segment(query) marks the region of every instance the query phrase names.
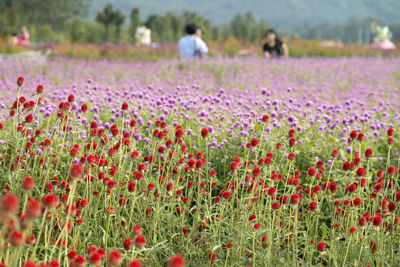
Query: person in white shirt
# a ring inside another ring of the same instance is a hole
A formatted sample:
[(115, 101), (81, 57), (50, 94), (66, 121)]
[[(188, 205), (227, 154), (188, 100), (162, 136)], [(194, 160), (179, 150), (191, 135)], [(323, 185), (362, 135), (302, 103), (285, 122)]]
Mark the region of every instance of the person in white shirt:
[(185, 31), (186, 35), (179, 40), (178, 45), (179, 54), (181, 59), (189, 59), (198, 57), (200, 58), (204, 56), (204, 55), (208, 53), (208, 48), (204, 41), (201, 39), (202, 33), (200, 28), (193, 24), (190, 24), (185, 27)]

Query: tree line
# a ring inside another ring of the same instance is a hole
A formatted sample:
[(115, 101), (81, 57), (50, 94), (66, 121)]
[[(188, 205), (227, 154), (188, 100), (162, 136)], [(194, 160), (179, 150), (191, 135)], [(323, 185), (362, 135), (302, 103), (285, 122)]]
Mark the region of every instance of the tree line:
[[(195, 12), (187, 11), (179, 14), (169, 11), (162, 15), (152, 14), (143, 19), (138, 8), (133, 8), (128, 18), (110, 4), (97, 14), (94, 20), (87, 17), (88, 5), (88, 0), (1, 0), (0, 5), (0, 35), (3, 39), (10, 35), (17, 34), (21, 26), (27, 26), (35, 43), (48, 42), (64, 42), (101, 43), (105, 42), (120, 43), (135, 43), (135, 31), (138, 26), (144, 25), (152, 30), (152, 41), (160, 43), (166, 43), (175, 42), (182, 36), (184, 25), (188, 23), (195, 23), (203, 29), (203, 36), (205, 40), (218, 40), (232, 36), (237, 39), (249, 42), (254, 42), (263, 38), (264, 33), (268, 27), (268, 23), (264, 19), (257, 20), (252, 12), (238, 13), (227, 23), (220, 25), (214, 25), (203, 16)], [(382, 21), (375, 19), (369, 18), (364, 20), (350, 19), (346, 24), (334, 25), (320, 25), (316, 26), (304, 24), (294, 29), (282, 31), (286, 36), (295, 36), (306, 39), (336, 39), (345, 43), (356, 42), (367, 43), (372, 40), (373, 34), (370, 29), (371, 22), (375, 21), (384, 26)], [(400, 23), (389, 25), (393, 33), (393, 40), (400, 40)]]

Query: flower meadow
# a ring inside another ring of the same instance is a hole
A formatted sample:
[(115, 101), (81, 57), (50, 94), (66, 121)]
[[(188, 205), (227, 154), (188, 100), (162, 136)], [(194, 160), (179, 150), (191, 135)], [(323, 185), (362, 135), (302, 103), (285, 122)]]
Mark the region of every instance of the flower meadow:
[(172, 59), (149, 62), (113, 60), (83, 60), (55, 57), (46, 62), (13, 58), (2, 59), (0, 66), (0, 187), (0, 266), (73, 266), (170, 266), (398, 266), (400, 261), (400, 189), (399, 180), (400, 58), (303, 58), (266, 61), (258, 58), (217, 58), (183, 62)]

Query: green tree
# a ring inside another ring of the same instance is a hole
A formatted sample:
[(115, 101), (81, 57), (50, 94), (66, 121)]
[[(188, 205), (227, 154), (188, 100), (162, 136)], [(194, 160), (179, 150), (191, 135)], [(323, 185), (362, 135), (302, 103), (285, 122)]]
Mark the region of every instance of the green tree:
[(131, 10), (130, 17), (130, 23), (129, 30), (130, 40), (133, 42), (137, 41), (135, 39), (136, 29), (141, 25), (140, 16), (140, 12), (138, 8), (134, 8)]
[(125, 20), (125, 16), (119, 11), (121, 10), (116, 10), (114, 16), (114, 20), (113, 22), (116, 27), (117, 40), (119, 41), (120, 39), (121, 31), (121, 27)]
[(108, 41), (109, 41), (110, 31), (110, 26), (114, 23), (115, 19), (115, 12), (111, 4), (108, 4), (104, 9), (103, 11), (98, 13), (96, 17), (96, 20), (100, 23), (104, 25), (105, 29), (105, 40)]

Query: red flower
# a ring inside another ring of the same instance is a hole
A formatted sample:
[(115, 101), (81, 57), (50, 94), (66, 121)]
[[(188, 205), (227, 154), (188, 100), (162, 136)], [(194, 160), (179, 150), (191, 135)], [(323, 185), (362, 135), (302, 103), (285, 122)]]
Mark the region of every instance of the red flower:
[(230, 191), (223, 191), (222, 193), (222, 197), (226, 199), (228, 199), (232, 196), (231, 195)]
[(387, 142), (390, 146), (391, 145), (394, 143), (394, 139), (392, 137), (388, 137)]
[(73, 164), (70, 169), (70, 174), (68, 175), (72, 178), (81, 178), (82, 176), (82, 166), (79, 164)]
[(182, 207), (180, 206), (179, 205), (176, 209), (176, 212), (179, 216), (183, 214), (184, 211)]
[(18, 77), (17, 82), (17, 84), (20, 88), (24, 83), (24, 78), (22, 77)]
[(38, 200), (34, 199), (32, 199), (27, 202), (27, 205), (25, 213), (27, 217), (32, 219), (40, 217), (41, 213), (41, 206)]
[(350, 134), (351, 139), (353, 139), (357, 138), (357, 133), (354, 129)]
[(356, 229), (355, 227), (350, 227), (349, 230), (350, 233), (355, 233)]
[(373, 155), (373, 152), (371, 148), (367, 148), (365, 152), (365, 157), (369, 158), (370, 157)]
[(375, 242), (371, 241), (370, 244), (370, 248), (372, 253), (375, 253), (377, 250), (377, 244)]
[(293, 193), (290, 198), (290, 203), (293, 205), (295, 205), (299, 203), (301, 199), (300, 198), (299, 194), (297, 193)]
[(388, 206), (389, 211), (393, 213), (396, 209), (396, 204), (394, 202), (390, 202)]
[(128, 109), (128, 105), (125, 101), (121, 106), (122, 111), (123, 110), (127, 110)]
[(16, 246), (15, 247), (23, 245), (24, 240), (22, 232), (15, 230), (11, 233), (10, 240), (10, 242), (12, 246)]
[(366, 169), (364, 168), (358, 168), (356, 172), (357, 172), (357, 176), (359, 177), (367, 175), (366, 174)]
[(249, 216), (248, 220), (251, 221), (255, 219), (256, 219), (256, 215), (253, 214)]
[(313, 201), (312, 200), (309, 204), (309, 208), (311, 211), (315, 211), (317, 208), (317, 202)]
[(143, 248), (145, 246), (146, 242), (146, 238), (142, 235), (139, 235), (135, 237), (134, 242), (136, 247)]
[(69, 103), (74, 102), (75, 99), (73, 94), (70, 94), (68, 97), (68, 102), (71, 102)]
[(22, 188), (27, 191), (31, 191), (34, 187), (34, 181), (32, 177), (28, 176), (26, 176), (22, 181)]
[(202, 128), (201, 132), (201, 136), (204, 138), (208, 137), (209, 132), (207, 128)]
[(171, 267), (185, 267), (185, 261), (183, 257), (179, 254), (174, 254), (176, 255), (171, 256), (168, 262), (168, 266)]
[(135, 259), (131, 261), (130, 261), (127, 266), (128, 267), (143, 267), (143, 265), (140, 260), (136, 259)]
[(44, 89), (43, 85), (38, 85), (36, 89), (36, 92), (40, 94), (41, 93), (42, 93)]
[(296, 142), (296, 139), (293, 137), (289, 139), (289, 145), (291, 146), (295, 146)]
[(85, 265), (85, 258), (81, 255), (77, 255), (74, 260), (73, 265), (75, 267), (84, 267)]
[(251, 146), (254, 147), (258, 146), (259, 142), (258, 142), (257, 138), (252, 138), (251, 141)]
[(34, 117), (30, 114), (27, 114), (25, 118), (25, 121), (29, 123), (30, 122), (32, 122), (33, 118)]
[(49, 208), (54, 208), (58, 206), (59, 204), (59, 199), (57, 195), (53, 194), (51, 194), (44, 196), (42, 199), (43, 205)]
[(97, 251), (95, 251), (91, 253), (90, 254), (88, 258), (89, 262), (92, 264), (97, 265), (101, 264), (102, 257), (101, 256)]
[(326, 246), (324, 242), (320, 241), (319, 243), (318, 241), (317, 248), (319, 252), (324, 252), (326, 248)]
[(183, 132), (181, 128), (178, 128), (175, 133), (175, 137), (180, 138), (183, 136)]
[(82, 104), (81, 109), (83, 112), (86, 112), (88, 108), (87, 104)]
[(389, 166), (387, 172), (387, 174), (391, 177), (393, 177), (397, 170), (398, 169), (394, 166)]
[(113, 250), (109, 252), (108, 257), (108, 262), (113, 266), (118, 266), (122, 264), (123, 258), (121, 252), (118, 250)]
[(315, 174), (316, 173), (314, 168), (312, 167), (311, 166), (308, 170), (308, 175), (310, 176), (314, 176)]
[(375, 217), (374, 215), (373, 222), (374, 226), (378, 227), (382, 224), (382, 220), (380, 215), (376, 215)]
[(26, 260), (23, 265), (23, 267), (35, 267), (37, 266), (34, 260)]
[(252, 171), (252, 175), (255, 177), (257, 177), (261, 174), (261, 170), (256, 166), (255, 166)]
[(267, 236), (263, 235), (262, 238), (262, 247), (265, 248), (268, 246), (268, 240)]
[(132, 232), (137, 235), (142, 235), (142, 229), (140, 225), (136, 225), (134, 226), (133, 227)]
[(331, 193), (335, 193), (337, 190), (337, 185), (335, 181), (333, 181), (329, 183), (329, 190)]
[(389, 136), (393, 136), (394, 132), (395, 131), (391, 128), (390, 127), (387, 131), (387, 135)]
[(215, 264), (216, 255), (215, 252), (211, 251), (210, 251), (208, 256), (210, 261), (211, 261), (211, 264)]
[(279, 203), (275, 201), (276, 202), (273, 202), (271, 206), (272, 206), (272, 209), (277, 210), (281, 207), (280, 206)]
[(262, 120), (264, 122), (268, 122), (269, 120), (269, 116), (267, 115), (263, 115)]
[(16, 195), (12, 193), (8, 193), (3, 199), (1, 202), (1, 206), (3, 211), (12, 213), (17, 211), (19, 207), (19, 201)]
[(360, 226), (362, 227), (366, 225), (366, 218), (364, 217), (360, 217), (358, 220), (359, 227)]
[(233, 244), (229, 242), (227, 243), (226, 244), (227, 249), (228, 248), (232, 248), (233, 246)]

